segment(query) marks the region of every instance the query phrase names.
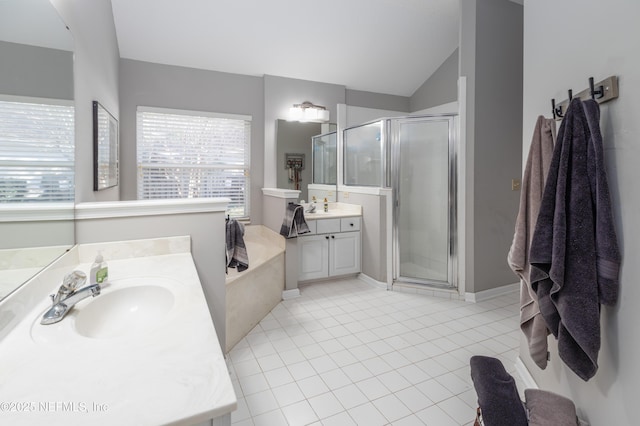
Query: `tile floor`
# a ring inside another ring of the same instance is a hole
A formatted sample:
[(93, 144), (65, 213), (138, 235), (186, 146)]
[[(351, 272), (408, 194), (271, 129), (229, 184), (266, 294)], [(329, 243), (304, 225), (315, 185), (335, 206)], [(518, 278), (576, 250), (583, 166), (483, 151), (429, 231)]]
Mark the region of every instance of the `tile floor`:
[(476, 397), (470, 377), (469, 358), (474, 354), (494, 356), (501, 359), (507, 370), (516, 377), (521, 392), (523, 386), (514, 370), (519, 344), (518, 314), (518, 294), (513, 294), (475, 304), (419, 295), (381, 290), (355, 278), (311, 284), (301, 287), (301, 297), (282, 302), (230, 351), (227, 362), (238, 399), (238, 409), (231, 414), (233, 426), (327, 425), (420, 425), (441, 426), (473, 425)]

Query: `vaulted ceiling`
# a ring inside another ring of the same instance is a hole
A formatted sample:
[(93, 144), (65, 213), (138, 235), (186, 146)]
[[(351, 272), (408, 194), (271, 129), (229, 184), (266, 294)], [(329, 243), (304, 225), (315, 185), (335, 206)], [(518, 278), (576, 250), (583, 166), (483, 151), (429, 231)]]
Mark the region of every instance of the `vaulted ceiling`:
[(406, 96), (411, 96), (458, 46), (459, 22), (459, 0), (179, 0), (111, 0), (121, 58), (256, 76), (271, 75), (344, 85), (350, 89)]

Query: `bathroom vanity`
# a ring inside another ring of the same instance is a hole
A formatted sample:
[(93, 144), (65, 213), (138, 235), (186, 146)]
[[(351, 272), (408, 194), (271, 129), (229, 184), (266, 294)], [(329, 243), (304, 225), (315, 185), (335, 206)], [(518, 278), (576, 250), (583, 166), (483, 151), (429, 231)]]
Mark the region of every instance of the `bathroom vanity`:
[(340, 276), (358, 274), (361, 270), (361, 206), (342, 203), (330, 203), (328, 212), (305, 213), (305, 219), (311, 232), (298, 236), (298, 281), (318, 280)]
[[(145, 425), (171, 424), (178, 425), (228, 425), (237, 401), (191, 254), (189, 236), (123, 242), (78, 245), (4, 302), (0, 362), (3, 371), (0, 389), (0, 418), (3, 424), (22, 425), (40, 424)], [(93, 258), (99, 250), (109, 262), (109, 283), (102, 288), (100, 295), (80, 301), (61, 321), (50, 325), (39, 324), (43, 313), (52, 305), (47, 294), (56, 292), (61, 282), (59, 276), (75, 269), (88, 273)], [(7, 326), (7, 318), (22, 318)]]

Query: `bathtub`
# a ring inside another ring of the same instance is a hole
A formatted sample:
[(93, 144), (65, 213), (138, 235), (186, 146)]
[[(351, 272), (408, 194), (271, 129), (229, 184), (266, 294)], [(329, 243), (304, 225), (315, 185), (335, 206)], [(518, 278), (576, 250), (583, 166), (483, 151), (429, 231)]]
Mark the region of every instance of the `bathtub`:
[(225, 353), (230, 350), (281, 301), (285, 283), (284, 255), (285, 241), (283, 237), (266, 227), (261, 225), (245, 226), (244, 239), (249, 260), (249, 268), (241, 273), (233, 268), (229, 268), (226, 280), (226, 343)]

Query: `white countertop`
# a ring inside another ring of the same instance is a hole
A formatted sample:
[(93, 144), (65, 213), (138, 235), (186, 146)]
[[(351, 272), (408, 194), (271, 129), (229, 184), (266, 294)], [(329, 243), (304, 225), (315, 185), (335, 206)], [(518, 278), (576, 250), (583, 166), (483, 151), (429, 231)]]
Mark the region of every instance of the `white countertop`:
[[(44, 298), (0, 343), (0, 422), (13, 425), (56, 424), (127, 425), (194, 424), (229, 413), (236, 408), (237, 401), (190, 252), (109, 261), (109, 285), (104, 287), (99, 297), (82, 300), (60, 323), (44, 326), (39, 323), (43, 313), (51, 304)], [(92, 338), (81, 336), (74, 329), (78, 314), (93, 301), (125, 287), (136, 285), (137, 278), (146, 282), (157, 278), (159, 285), (169, 288), (175, 297), (172, 307), (163, 318), (141, 332), (132, 331), (116, 337)], [(89, 275), (90, 263), (82, 263), (76, 267)]]
[(306, 211), (309, 209), (310, 203), (303, 204), (304, 210), (304, 216), (307, 221), (311, 220), (328, 219), (337, 218), (356, 217), (362, 215), (362, 207), (359, 205), (337, 202), (328, 202), (328, 212), (324, 212), (323, 207), (323, 202), (316, 202), (316, 209), (315, 213), (310, 213)]

